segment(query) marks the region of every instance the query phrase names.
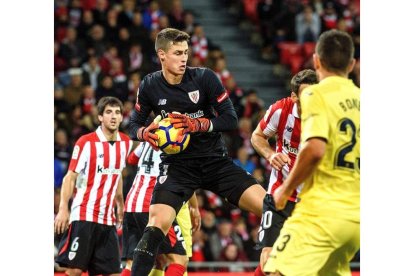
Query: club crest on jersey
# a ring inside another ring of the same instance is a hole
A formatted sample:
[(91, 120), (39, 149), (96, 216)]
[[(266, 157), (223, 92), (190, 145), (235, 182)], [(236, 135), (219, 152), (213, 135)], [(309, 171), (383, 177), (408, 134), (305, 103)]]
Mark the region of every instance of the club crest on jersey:
[(75, 258), (76, 254), (76, 252), (74, 252), (70, 251), (68, 255), (69, 260), (73, 260)]
[(194, 90), (196, 91), (189, 92), (188, 95), (190, 99), (193, 103), (197, 103), (199, 100), (199, 90)]
[(159, 179), (159, 183), (162, 184), (164, 183), (167, 178), (166, 174), (165, 176), (160, 176)]
[(72, 156), (73, 157), (71, 158), (76, 160), (77, 159), (79, 154), (80, 148), (78, 145), (76, 145), (73, 150)]

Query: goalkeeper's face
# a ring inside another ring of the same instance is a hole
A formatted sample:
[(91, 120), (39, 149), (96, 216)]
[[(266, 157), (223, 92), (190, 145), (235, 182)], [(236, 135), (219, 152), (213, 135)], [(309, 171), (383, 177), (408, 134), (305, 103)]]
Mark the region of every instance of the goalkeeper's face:
[(123, 118), (122, 115), (121, 110), (119, 106), (111, 106), (107, 105), (104, 110), (103, 115), (99, 115), (98, 118), (101, 123), (102, 128), (103, 128), (111, 132), (114, 132), (118, 130)]
[(182, 42), (178, 42), (171, 45), (167, 52), (161, 51), (160, 55), (160, 59), (163, 67), (165, 69), (170, 73), (174, 75), (183, 75), (185, 72), (186, 66), (188, 59), (189, 50), (187, 40)]

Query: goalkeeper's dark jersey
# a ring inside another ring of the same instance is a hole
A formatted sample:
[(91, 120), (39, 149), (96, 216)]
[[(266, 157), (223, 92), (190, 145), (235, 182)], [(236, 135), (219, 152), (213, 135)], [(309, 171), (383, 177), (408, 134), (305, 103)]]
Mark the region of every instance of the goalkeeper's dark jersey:
[[(233, 106), (224, 87), (213, 71), (207, 68), (197, 68), (187, 67), (182, 80), (180, 84), (172, 85), (168, 83), (160, 71), (149, 74), (144, 77), (140, 85), (135, 106), (130, 119), (129, 134), (132, 140), (137, 140), (137, 130), (146, 124), (148, 117), (153, 110), (155, 116), (160, 115), (164, 118), (174, 111), (179, 112), (193, 118), (210, 118), (213, 125), (213, 131), (202, 133), (191, 133), (190, 143), (184, 151), (178, 154), (168, 156), (168, 158), (188, 158), (208, 156), (222, 156), (228, 153), (220, 131), (227, 131), (236, 129), (238, 125), (237, 116)], [(162, 155), (163, 159), (167, 157)]]

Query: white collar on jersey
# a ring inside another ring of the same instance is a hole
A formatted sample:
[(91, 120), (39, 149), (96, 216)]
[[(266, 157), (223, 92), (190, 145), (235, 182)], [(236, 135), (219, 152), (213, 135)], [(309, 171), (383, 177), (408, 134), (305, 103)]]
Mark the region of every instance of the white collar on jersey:
[[(103, 132), (101, 126), (99, 126), (96, 131), (98, 137), (100, 141), (100, 142), (104, 142), (108, 141)], [(121, 141), (121, 138), (119, 132), (117, 134), (117, 141)]]
[(297, 107), (297, 103), (294, 103), (294, 105), (292, 109), (292, 114), (295, 116), (293, 117), (299, 118), (298, 110)]

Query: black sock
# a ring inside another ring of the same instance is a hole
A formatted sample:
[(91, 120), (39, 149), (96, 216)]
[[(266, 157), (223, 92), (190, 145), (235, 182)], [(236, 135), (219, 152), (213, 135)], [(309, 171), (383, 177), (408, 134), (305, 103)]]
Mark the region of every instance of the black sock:
[(159, 246), (163, 240), (164, 240), (165, 236), (161, 229), (151, 226), (145, 228), (143, 235), (137, 246), (134, 251), (134, 255), (132, 267), (131, 272), (131, 276), (147, 276), (153, 268), (154, 264), (158, 251)]

